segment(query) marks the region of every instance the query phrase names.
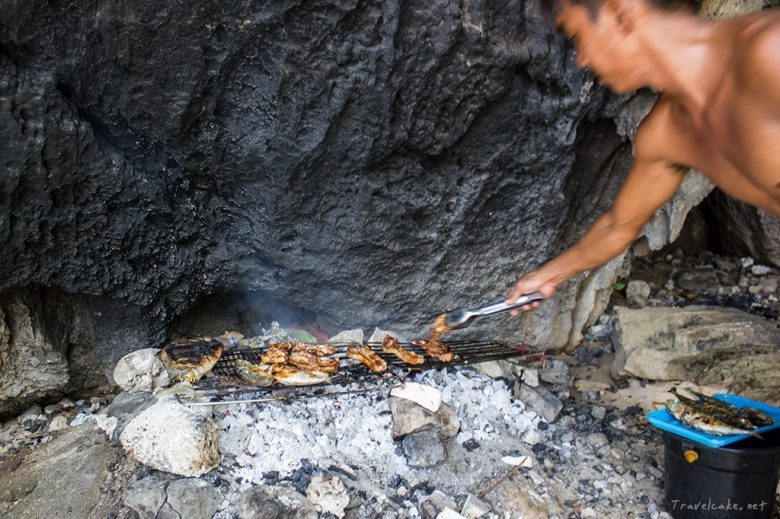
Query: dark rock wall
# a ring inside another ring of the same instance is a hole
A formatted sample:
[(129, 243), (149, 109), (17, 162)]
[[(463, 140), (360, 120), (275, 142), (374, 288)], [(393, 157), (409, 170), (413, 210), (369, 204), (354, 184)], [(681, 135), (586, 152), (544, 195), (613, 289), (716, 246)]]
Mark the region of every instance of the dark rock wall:
[[(519, 1), (215, 1), (199, 2), (3, 0), (0, 9), (0, 159), (2, 166), (0, 229), (0, 289), (41, 285), (148, 309), (150, 336), (161, 340), (169, 323), (208, 295), (236, 291), (267, 295), (312, 312), (335, 328), (379, 325), (418, 330), (439, 310), (501, 298), (517, 275), (541, 263), (574, 241), (607, 205), (628, 164), (631, 150), (611, 119), (622, 106), (575, 66), (571, 49)], [(518, 324), (508, 324), (496, 333), (513, 334)], [(570, 179), (576, 158), (578, 177)]]

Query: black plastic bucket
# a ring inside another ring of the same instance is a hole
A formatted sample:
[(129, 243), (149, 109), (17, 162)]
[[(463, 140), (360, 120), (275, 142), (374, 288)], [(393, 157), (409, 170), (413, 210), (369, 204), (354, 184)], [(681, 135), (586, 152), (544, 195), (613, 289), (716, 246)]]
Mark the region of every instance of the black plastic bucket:
[(752, 437), (720, 448), (713, 448), (664, 431), (665, 454), (665, 480), (666, 502), (669, 512), (676, 519), (769, 519), (774, 505), (780, 467), (780, 428), (764, 433), (764, 440)]

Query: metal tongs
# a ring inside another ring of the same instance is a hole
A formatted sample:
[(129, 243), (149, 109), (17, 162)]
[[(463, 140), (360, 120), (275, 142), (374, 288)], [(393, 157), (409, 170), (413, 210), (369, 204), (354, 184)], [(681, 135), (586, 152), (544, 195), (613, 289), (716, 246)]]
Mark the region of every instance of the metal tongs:
[(522, 295), (514, 304), (508, 304), (502, 300), (483, 306), (469, 309), (467, 308), (456, 309), (445, 314), (444, 325), (448, 330), (452, 330), (466, 327), (473, 319), (492, 315), (512, 310), (534, 302), (546, 299), (540, 292), (536, 291), (528, 294)]

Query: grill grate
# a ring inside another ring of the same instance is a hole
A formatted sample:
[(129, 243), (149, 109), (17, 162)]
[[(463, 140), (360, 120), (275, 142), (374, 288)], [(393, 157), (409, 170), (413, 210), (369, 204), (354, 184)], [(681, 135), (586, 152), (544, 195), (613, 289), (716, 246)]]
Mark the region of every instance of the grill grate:
[(417, 365), (407, 364), (394, 355), (383, 352), (380, 343), (370, 342), (364, 343), (388, 363), (388, 370), (380, 373), (371, 372), (366, 366), (346, 356), (347, 343), (332, 343), (337, 352), (327, 358), (340, 358), (341, 365), (337, 374), (333, 375), (324, 383), (308, 386), (274, 386), (263, 388), (249, 385), (238, 377), (235, 360), (242, 359), (257, 364), (266, 348), (248, 349), (234, 349), (224, 352), (211, 372), (214, 376), (208, 376), (201, 380), (193, 396), (210, 399), (208, 404), (229, 403), (222, 400), (230, 398), (239, 401), (253, 402), (287, 400), (345, 393), (336, 391), (335, 387), (351, 385), (362, 382), (366, 384), (362, 387), (344, 392), (351, 393), (377, 391), (403, 380), (411, 372), (445, 367), (466, 365), (495, 360), (523, 357), (531, 354), (527, 346), (511, 346), (505, 343), (483, 340), (446, 341), (455, 355), (454, 361), (445, 363), (431, 358), (421, 349), (409, 343), (400, 343), (406, 350), (425, 356), (425, 362)]

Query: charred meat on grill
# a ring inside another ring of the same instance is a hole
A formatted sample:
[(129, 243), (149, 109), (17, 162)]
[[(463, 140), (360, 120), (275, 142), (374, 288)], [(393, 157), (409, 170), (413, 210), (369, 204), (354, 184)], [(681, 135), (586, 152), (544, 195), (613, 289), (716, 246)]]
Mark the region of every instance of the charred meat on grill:
[(272, 364), (282, 364), (288, 362), (289, 352), (292, 347), (291, 343), (284, 342), (280, 343), (271, 343), (261, 358), (262, 362)]
[(334, 345), (327, 343), (323, 345), (317, 344), (297, 343), (292, 349), (293, 352), (300, 351), (304, 351), (321, 357), (329, 355), (336, 353), (336, 349)]
[(172, 341), (164, 346), (160, 351), (159, 356), (174, 382), (186, 381), (194, 385), (204, 375), (209, 372), (219, 359), (223, 352), (224, 347), (221, 343), (209, 337), (200, 337), (196, 338), (183, 338)]
[(390, 353), (395, 355), (404, 362), (406, 363), (415, 365), (424, 363), (424, 357), (415, 353), (408, 351), (402, 347), (397, 338), (387, 335), (384, 339), (382, 345), (382, 351), (386, 353)]
[(294, 349), (289, 355), (289, 363), (303, 370), (312, 372), (323, 372), (333, 374), (337, 373), (339, 366), (339, 360), (336, 358), (325, 359), (310, 351), (302, 349)]
[(373, 372), (384, 372), (387, 368), (387, 363), (375, 352), (371, 348), (354, 343), (349, 344), (346, 351), (347, 356), (364, 364)]
[(430, 356), (436, 360), (447, 363), (454, 361), (454, 353), (447, 344), (436, 339), (421, 339), (419, 340), (412, 341), (412, 344), (422, 349)]

